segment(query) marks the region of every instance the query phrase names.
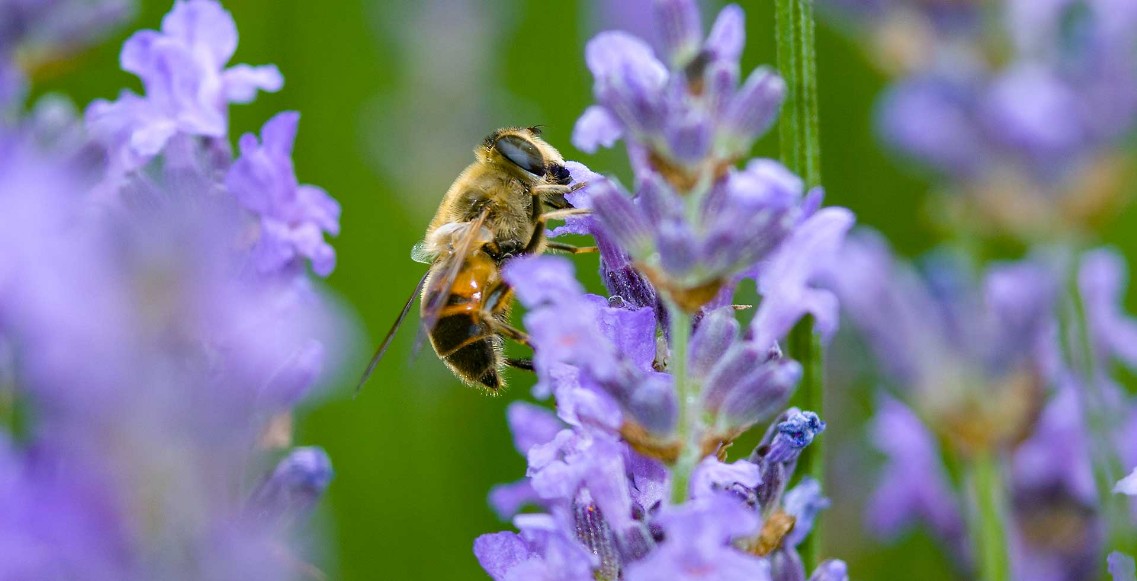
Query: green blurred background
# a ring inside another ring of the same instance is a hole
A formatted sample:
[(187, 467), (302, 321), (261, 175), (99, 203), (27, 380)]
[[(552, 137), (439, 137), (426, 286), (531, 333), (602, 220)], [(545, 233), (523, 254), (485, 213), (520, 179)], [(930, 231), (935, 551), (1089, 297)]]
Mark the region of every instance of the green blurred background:
[[(427, 0), (422, 2), (261, 0), (226, 1), (237, 22), (241, 40), (234, 62), (278, 64), (287, 81), (281, 93), (262, 95), (254, 104), (232, 108), (232, 137), (255, 130), (278, 110), (295, 109), (303, 114), (294, 158), (300, 181), (322, 186), (343, 204), (342, 233), (334, 242), (340, 262), (327, 284), (360, 319), (361, 344), (332, 386), (300, 411), (296, 442), (326, 447), (338, 473), (315, 524), (329, 539), (315, 558), (331, 579), (485, 579), (470, 549), (478, 534), (510, 528), (489, 509), (485, 497), (493, 485), (523, 477), (526, 462), (514, 449), (503, 415), (508, 402), (529, 396), (533, 377), (514, 372), (505, 397), (489, 398), (461, 386), (429, 351), (411, 359), (414, 325), (405, 328), (362, 395), (352, 399), (352, 385), (425, 268), (408, 258), (447, 186), (472, 157), (471, 149), (487, 133), (498, 126), (544, 124), (547, 138), (569, 158), (581, 160), (597, 171), (627, 176), (617, 151), (585, 156), (569, 144), (574, 120), (591, 101), (591, 80), (583, 60), (584, 42), (607, 24), (593, 1), (503, 0)], [(935, 243), (935, 230), (924, 210), (928, 182), (881, 151), (872, 133), (873, 102), (886, 79), (872, 69), (852, 42), (823, 24), (818, 36), (824, 179), (830, 203), (852, 207), (861, 222), (882, 230), (904, 253), (916, 254)], [(891, 547), (874, 545), (862, 529), (861, 502), (870, 489), (875, 456), (864, 447), (863, 424), (871, 405), (865, 386), (850, 385), (831, 395), (826, 436), (832, 468), (828, 491), (835, 501), (826, 521), (828, 554), (848, 559), (856, 579), (901, 578), (918, 569), (921, 579), (951, 579), (950, 566), (928, 539), (917, 532)], [(36, 92), (60, 91), (82, 106), (95, 98), (113, 98), (123, 86), (139, 90), (137, 79), (118, 70), (117, 51), (128, 34), (136, 28), (156, 28), (171, 2), (146, 0), (132, 24), (38, 87)], [(774, 62), (772, 0), (746, 2), (748, 42), (742, 61), (745, 69)], [(1105, 237), (1132, 249), (1134, 220), (1131, 211), (1115, 222)], [(776, 155), (776, 137), (771, 133), (756, 146), (756, 155)], [(579, 270), (595, 279), (596, 257), (575, 257)], [(718, 7), (705, 5), (706, 27)]]

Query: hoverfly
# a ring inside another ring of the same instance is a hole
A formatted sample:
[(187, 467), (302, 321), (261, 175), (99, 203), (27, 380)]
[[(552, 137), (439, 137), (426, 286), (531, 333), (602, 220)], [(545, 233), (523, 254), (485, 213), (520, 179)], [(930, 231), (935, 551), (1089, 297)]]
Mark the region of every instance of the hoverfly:
[(466, 168), (448, 189), (423, 239), (412, 251), (413, 259), (431, 265), (371, 360), (358, 386), (362, 387), (386, 351), (416, 298), (420, 294), (421, 322), (437, 355), (462, 382), (497, 394), (504, 386), (502, 371), (506, 365), (532, 370), (532, 360), (507, 358), (503, 353), (503, 337), (528, 345), (528, 335), (508, 323), (514, 293), (501, 276), (501, 265), (515, 256), (542, 253), (546, 248), (575, 253), (596, 251), (593, 247), (583, 248), (546, 241), (546, 221), (585, 213), (569, 205), (564, 196), (586, 184), (573, 184), (560, 152), (540, 138), (540, 128), (510, 128), (493, 131), (475, 151), (476, 161)]

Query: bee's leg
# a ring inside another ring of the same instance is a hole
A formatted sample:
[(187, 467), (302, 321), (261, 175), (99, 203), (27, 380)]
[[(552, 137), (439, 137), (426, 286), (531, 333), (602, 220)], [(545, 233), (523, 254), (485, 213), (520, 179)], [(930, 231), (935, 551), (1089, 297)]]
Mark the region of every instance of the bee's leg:
[[(573, 216), (588, 215), (591, 211), (587, 209), (569, 208), (545, 213), (540, 213), (533, 217), (535, 225), (534, 230), (529, 241), (524, 250), (524, 254), (532, 254), (536, 253), (544, 239), (546, 224), (549, 219), (562, 219)], [(535, 203), (534, 208), (539, 207)]]
[(582, 216), (591, 214), (591, 210), (586, 208), (566, 208), (541, 214), (537, 219), (540, 224), (543, 224), (549, 220), (562, 220), (566, 218), (577, 216)]
[(518, 358), (505, 358), (504, 362), (508, 365), (515, 368), (529, 371), (533, 371), (534, 368), (532, 359)]
[(554, 194), (544, 198), (543, 203), (550, 208), (554, 210), (559, 210), (572, 207), (570, 203), (565, 198), (563, 194)]
[(563, 196), (563, 195), (574, 192), (588, 185), (587, 182), (579, 182), (571, 185), (551, 184), (541, 184), (534, 186), (530, 189), (531, 194), (536, 197), (541, 197), (557, 195)]
[(596, 246), (579, 247), (564, 243), (551, 241), (546, 244), (548, 249), (565, 252), (573, 254), (592, 253), (598, 252), (598, 247)]
[(532, 347), (530, 341), (528, 334), (504, 322), (502, 322), (492, 317), (487, 317), (486, 321), (495, 333), (528, 347)]

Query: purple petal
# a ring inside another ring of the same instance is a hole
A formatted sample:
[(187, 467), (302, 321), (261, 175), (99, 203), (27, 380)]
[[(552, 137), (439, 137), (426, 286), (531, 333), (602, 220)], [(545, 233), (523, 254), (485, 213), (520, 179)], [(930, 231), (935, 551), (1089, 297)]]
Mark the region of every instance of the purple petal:
[(702, 37), (702, 27), (698, 6), (694, 0), (655, 0), (653, 14), (661, 45), (665, 54), (674, 68), (681, 68), (698, 53)]
[(745, 41), (745, 23), (744, 12), (738, 5), (730, 4), (721, 10), (712, 27), (705, 42), (704, 49), (710, 53), (714, 59), (733, 62), (737, 63), (740, 58)]
[(1135, 468), (1129, 475), (1117, 482), (1112, 492), (1133, 496), (1137, 496), (1137, 468)]
[(1132, 557), (1119, 552), (1111, 552), (1107, 559), (1108, 565), (1108, 570), (1114, 581), (1137, 581), (1137, 565)]
[(511, 403), (507, 410), (508, 423), (513, 434), (515, 447), (522, 455), (527, 454), (531, 447), (550, 442), (564, 427), (553, 412), (541, 406), (519, 401)]
[(848, 570), (847, 565), (842, 560), (831, 559), (833, 560), (827, 560), (819, 564), (810, 577), (810, 581), (849, 581)]
[(491, 490), (489, 496), (489, 503), (499, 518), (504, 520), (512, 518), (519, 513), (525, 506), (538, 503), (541, 498), (533, 489), (529, 479), (523, 479), (516, 482), (494, 486)]
[(593, 105), (587, 108), (575, 124), (572, 136), (572, 144), (586, 153), (594, 153), (599, 147), (610, 148), (623, 136), (624, 126), (604, 106)]
[(751, 489), (757, 487), (761, 481), (758, 466), (746, 460), (739, 460), (731, 464), (723, 463), (713, 456), (709, 456), (701, 461), (691, 476), (690, 493), (691, 498), (701, 498), (710, 496), (720, 491), (729, 490), (737, 486)]
[(480, 564), (495, 581), (506, 581), (508, 573), (520, 564), (535, 557), (525, 542), (518, 534), (510, 532), (501, 532), (478, 536), (474, 543), (474, 553)]
[(833, 260), (854, 220), (853, 214), (844, 208), (830, 207), (819, 211), (799, 227), (783, 244), (763, 269), (759, 279), (759, 286), (763, 299), (751, 325), (756, 334), (755, 341), (759, 344), (770, 344), (784, 336), (804, 314), (809, 313), (815, 317), (816, 327), (825, 339), (832, 335), (837, 325), (837, 299), (828, 291), (816, 288), (809, 284), (825, 269), (825, 264)]
[(818, 513), (831, 505), (830, 500), (822, 495), (821, 486), (816, 480), (806, 477), (794, 488), (786, 492), (783, 501), (784, 507), (787, 513), (795, 518), (795, 526), (785, 538), (786, 543), (793, 546), (799, 545), (811, 531)]
[(164, 17), (162, 24), (162, 32), (183, 42), (208, 64), (218, 69), (224, 66), (232, 56), (236, 49), (238, 39), (236, 25), (228, 11), (224, 10), (219, 3), (211, 0), (187, 0), (176, 2), (171, 12)]
[(275, 92), (280, 90), (283, 86), (284, 80), (276, 65), (251, 66), (244, 64), (239, 64), (225, 70), (222, 76), (225, 99), (232, 103), (249, 103), (255, 100), (258, 91)]

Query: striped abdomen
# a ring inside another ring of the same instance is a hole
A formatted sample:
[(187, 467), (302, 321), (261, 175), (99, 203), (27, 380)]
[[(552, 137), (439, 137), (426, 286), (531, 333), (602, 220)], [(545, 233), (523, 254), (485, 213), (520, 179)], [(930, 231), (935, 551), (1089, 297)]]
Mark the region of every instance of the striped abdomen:
[[(489, 318), (505, 321), (508, 316), (509, 304), (512, 298), (512, 291), (501, 279), (497, 265), (484, 253), (478, 252), (467, 258), (452, 287), (438, 292), (450, 291), (447, 302), (440, 310), (436, 324), (430, 331), (430, 340), (437, 354), (458, 377), (470, 385), (482, 386), (492, 391), (502, 388), (501, 370), (504, 364), (502, 354), (502, 339), (494, 330)], [(423, 305), (430, 303), (429, 296), (424, 296)]]

